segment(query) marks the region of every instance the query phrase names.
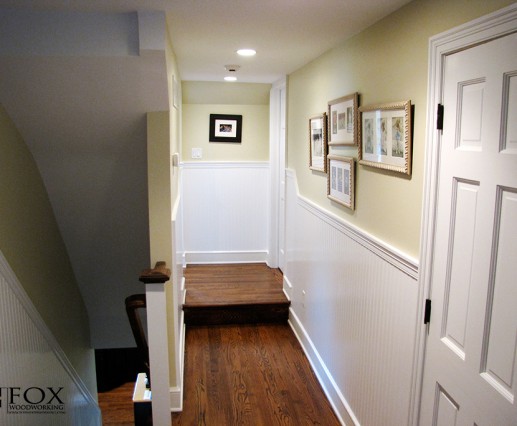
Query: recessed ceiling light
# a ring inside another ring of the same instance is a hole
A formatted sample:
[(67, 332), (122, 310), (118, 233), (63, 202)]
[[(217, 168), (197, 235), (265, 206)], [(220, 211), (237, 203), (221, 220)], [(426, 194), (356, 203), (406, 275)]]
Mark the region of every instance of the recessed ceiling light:
[(254, 56), (256, 53), (257, 52), (253, 49), (241, 49), (237, 50), (237, 53), (242, 56)]
[(233, 76), (228, 76), (224, 77), (225, 82), (226, 81), (230, 81), (230, 82), (238, 80), (237, 79), (237, 77)]

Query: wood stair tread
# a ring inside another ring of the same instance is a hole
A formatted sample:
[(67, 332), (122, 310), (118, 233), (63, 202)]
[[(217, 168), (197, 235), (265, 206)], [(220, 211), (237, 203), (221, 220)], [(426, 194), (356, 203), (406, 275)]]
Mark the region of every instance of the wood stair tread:
[(281, 272), (277, 269), (272, 269), (263, 264), (243, 264), (239, 265), (189, 265), (185, 271), (186, 287), (186, 296), (183, 308), (186, 325), (234, 324), (255, 323), (287, 322), (290, 303), (282, 289), (283, 278)]

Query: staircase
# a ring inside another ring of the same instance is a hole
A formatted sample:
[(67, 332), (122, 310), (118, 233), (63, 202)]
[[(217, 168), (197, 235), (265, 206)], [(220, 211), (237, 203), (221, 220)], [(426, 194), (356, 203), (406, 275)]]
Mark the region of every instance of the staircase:
[(185, 325), (211, 325), (232, 324), (283, 323), (287, 322), (290, 304), (282, 290), (283, 275), (278, 269), (273, 269), (264, 264), (232, 264), (230, 265), (190, 265), (185, 269), (186, 291), (186, 298), (183, 306)]

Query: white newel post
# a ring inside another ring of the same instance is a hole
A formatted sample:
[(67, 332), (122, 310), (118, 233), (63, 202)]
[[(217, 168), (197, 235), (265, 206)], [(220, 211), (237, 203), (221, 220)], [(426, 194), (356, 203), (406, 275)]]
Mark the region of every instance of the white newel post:
[(170, 278), (170, 270), (166, 268), (165, 262), (157, 262), (154, 269), (143, 271), (139, 281), (145, 283), (149, 355), (151, 386), (152, 409), (153, 425), (160, 426), (167, 426), (171, 425), (171, 410), (170, 399), (168, 335), (167, 322), (167, 312), (165, 288), (166, 283)]

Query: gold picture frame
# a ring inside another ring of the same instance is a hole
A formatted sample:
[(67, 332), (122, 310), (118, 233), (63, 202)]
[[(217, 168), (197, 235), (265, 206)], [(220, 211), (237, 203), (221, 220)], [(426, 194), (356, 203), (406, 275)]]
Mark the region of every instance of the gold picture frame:
[(346, 157), (328, 154), (327, 159), (327, 168), (328, 172), (327, 177), (327, 197), (333, 201), (353, 210), (355, 209), (355, 159), (351, 157)]
[(411, 100), (360, 107), (360, 128), (358, 156), (359, 164), (398, 172), (411, 176), (411, 158), (412, 154), (411, 127)]
[(313, 116), (309, 119), (309, 152), (310, 156), (309, 161), (309, 169), (326, 173), (327, 142), (327, 132), (326, 113)]
[(346, 146), (356, 146), (358, 143), (358, 128), (359, 126), (358, 113), (359, 93), (354, 93), (328, 102), (328, 146), (337, 146), (341, 145)]

